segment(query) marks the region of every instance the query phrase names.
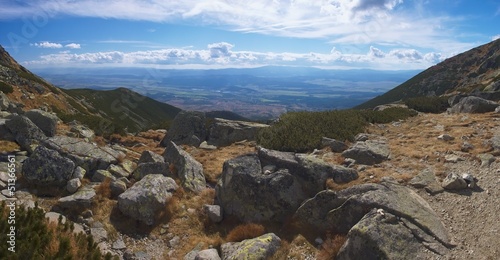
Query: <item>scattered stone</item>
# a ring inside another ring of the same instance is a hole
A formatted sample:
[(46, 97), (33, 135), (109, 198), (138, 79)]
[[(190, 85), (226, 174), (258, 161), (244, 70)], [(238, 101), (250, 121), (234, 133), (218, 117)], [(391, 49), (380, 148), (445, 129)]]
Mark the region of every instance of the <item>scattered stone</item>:
[(205, 141), (208, 134), (206, 127), (206, 117), (205, 113), (201, 112), (193, 111), (180, 111), (176, 116), (173, 121), (171, 126), (166, 135), (160, 144), (163, 146), (168, 146), (171, 141), (178, 145), (184, 144), (191, 145), (197, 147), (199, 146), (201, 142)]
[(92, 181), (95, 182), (102, 182), (108, 179), (112, 180), (112, 181), (116, 179), (109, 171), (105, 170), (97, 170), (92, 177)]
[(127, 190), (127, 186), (125, 182), (123, 180), (119, 179), (117, 180), (115, 180), (110, 183), (111, 196), (114, 198), (118, 197), (119, 195), (123, 193)]
[(481, 161), (481, 167), (488, 167), (497, 159), (491, 154), (479, 154), (478, 157)]
[(80, 188), (82, 184), (79, 178), (75, 178), (73, 179), (72, 179), (67, 182), (66, 189), (70, 194), (74, 193)]
[(447, 177), (443, 180), (442, 185), (442, 187), (447, 190), (459, 190), (467, 188), (467, 182), (459, 175), (455, 173), (451, 173), (447, 175)]
[(56, 151), (46, 148), (42, 146), (38, 146), (30, 157), (23, 162), (22, 171), (24, 178), (30, 182), (42, 185), (55, 186), (64, 187), (72, 177), (75, 167), (75, 163), (69, 159), (62, 156)]
[(11, 103), (9, 99), (6, 94), (4, 94), (1, 90), (0, 92), (0, 111), (6, 111)]
[(123, 240), (121, 239), (119, 239), (114, 242), (113, 241), (112, 248), (112, 249), (119, 250), (123, 250), (127, 248)]
[(357, 142), (361, 142), (366, 141), (370, 139), (370, 135), (365, 133), (359, 133), (361, 134), (357, 134), (355, 137), (355, 141)]
[(171, 173), (169, 168), (169, 164), (164, 162), (150, 162), (142, 163), (138, 164), (137, 168), (133, 171), (132, 175), (135, 180), (140, 180), (145, 176), (151, 174), (163, 174), (161, 175), (172, 177), (172, 173)]
[(202, 164), (197, 161), (189, 154), (183, 150), (183, 149), (171, 141), (167, 146), (164, 152), (163, 156), (166, 162), (173, 165), (175, 169), (177, 175), (181, 181), (182, 188), (198, 193), (206, 188), (206, 182), (205, 177), (203, 173), (203, 168)]
[(461, 146), (461, 151), (464, 152), (469, 152), (474, 149), (474, 145), (471, 144), (467, 142), (463, 142)]
[(222, 259), (263, 259), (261, 260), (268, 259), (280, 248), (281, 239), (272, 233), (268, 233), (256, 238), (252, 239), (243, 240), (242, 242), (232, 243), (226, 243), (221, 245)]
[(368, 141), (357, 142), (351, 147), (343, 152), (342, 156), (353, 159), (359, 164), (372, 165), (377, 164), (389, 159), (390, 153), (388, 145), (384, 142), (377, 141), (371, 140), (366, 140)]
[(87, 186), (83, 186), (85, 187), (80, 188), (77, 192), (69, 196), (63, 197), (58, 200), (58, 205), (63, 208), (68, 209), (72, 209), (80, 211), (82, 211), (91, 207), (92, 206), (92, 202), (96, 194), (95, 190), (91, 187)]
[(168, 241), (170, 242), (168, 242), (170, 247), (173, 248), (175, 248), (178, 244), (179, 246), (180, 241), (180, 237), (178, 236), (177, 236), (173, 237), (173, 238)]
[(447, 134), (442, 134), (438, 136), (437, 139), (440, 140), (446, 141), (450, 141), (455, 139), (454, 137)]
[(140, 158), (138, 162), (139, 165), (143, 163), (163, 163), (165, 162), (164, 158), (160, 155), (154, 152), (150, 151), (143, 151)]
[(472, 174), (468, 173), (466, 173), (462, 175), (462, 179), (464, 179), (467, 184), (467, 187), (470, 188), (475, 188), (476, 186), (476, 181), (477, 181)]
[(270, 174), (276, 172), (277, 168), (275, 165), (267, 165), (262, 168), (263, 175), (264, 174)]
[(201, 250), (204, 246), (204, 244), (205, 243), (201, 242), (197, 244), (190, 252), (185, 255), (183, 259), (186, 260), (195, 260), (196, 256)]
[(209, 128), (208, 143), (210, 145), (214, 145), (218, 147), (231, 145), (231, 144), (236, 142), (245, 140), (252, 141), (256, 140), (257, 133), (264, 128), (269, 127), (269, 125), (262, 124), (258, 123), (250, 122), (227, 120), (228, 119), (215, 118), (213, 122)]
[(56, 134), (57, 124), (60, 120), (55, 114), (41, 110), (37, 109), (33, 109), (31, 110), (26, 112), (25, 115), (28, 118), (39, 128), (43, 131), (46, 136), (51, 137), (55, 135)]
[(118, 208), (123, 214), (143, 222), (148, 225), (153, 225), (155, 220), (156, 215), (160, 210), (164, 209), (166, 205), (173, 195), (173, 193), (178, 187), (173, 179), (159, 174), (154, 174), (150, 175), (147, 175), (118, 197)]
[(223, 219), (223, 213), (222, 208), (218, 205), (203, 205), (203, 210), (212, 222), (217, 223), (221, 222)]
[(460, 161), (464, 161), (465, 159), (455, 154), (448, 154), (450, 155), (446, 155), (444, 159), (446, 161), (444, 162), (451, 163), (456, 163)]
[(344, 142), (343, 142), (333, 139), (325, 137), (323, 137), (321, 142), (323, 147), (327, 146), (331, 148), (331, 151), (336, 153), (340, 153), (349, 148), (348, 147)]
[(73, 178), (77, 178), (81, 180), (83, 179), (86, 173), (86, 170), (79, 166), (77, 166), (74, 171), (72, 177)]
[(111, 164), (107, 169), (111, 174), (117, 178), (124, 177), (128, 177), (131, 173), (127, 171), (121, 166), (115, 165), (116, 164)]
[(43, 131), (39, 128), (28, 118), (24, 116), (19, 115), (15, 115), (5, 122), (5, 125), (15, 137), (16, 142), (18, 143), (22, 150), (25, 150), (31, 152), (34, 150), (32, 146), (37, 144), (47, 138)]
[(450, 109), (451, 113), (485, 113), (495, 111), (495, 110), (498, 106), (499, 105), (495, 102), (481, 98), (473, 96), (469, 96), (463, 98), (456, 104)]
[(105, 228), (101, 227), (91, 227), (90, 229), (90, 233), (94, 239), (95, 242), (98, 243), (104, 242), (108, 240), (108, 233)]
[(71, 122), (70, 125), (71, 126), (70, 131), (75, 134), (74, 135), (73, 137), (84, 138), (91, 140), (95, 137), (95, 135), (94, 131), (87, 127), (76, 122)]
[(196, 256), (195, 259), (196, 260), (221, 260), (217, 250), (213, 248), (209, 249), (207, 249), (199, 251)]
[(210, 145), (206, 142), (208, 141), (204, 141), (200, 144), (199, 148), (201, 149), (208, 150), (216, 150), (217, 148), (218, 147), (214, 145)]
[(56, 224), (59, 223), (59, 219), (61, 219), (61, 224), (64, 224), (66, 221), (67, 220), (65, 216), (59, 213), (55, 212), (49, 212), (45, 213), (45, 218), (49, 220), (48, 221)]
[(409, 184), (414, 187), (417, 188), (423, 188), (434, 183), (437, 183), (435, 177), (435, 175), (433, 171), (429, 169), (426, 169), (420, 172), (420, 173), (410, 180)]

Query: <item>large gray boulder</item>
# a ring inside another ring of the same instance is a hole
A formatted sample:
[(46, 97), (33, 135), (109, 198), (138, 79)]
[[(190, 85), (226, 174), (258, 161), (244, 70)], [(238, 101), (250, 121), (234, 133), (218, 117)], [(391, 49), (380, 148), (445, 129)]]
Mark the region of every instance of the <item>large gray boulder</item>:
[(269, 127), (269, 125), (257, 123), (249, 122), (228, 120), (219, 118), (215, 118), (209, 129), (208, 144), (218, 146), (227, 146), (232, 144), (232, 143), (244, 140), (255, 140), (258, 132), (263, 128)]
[(206, 117), (205, 113), (201, 112), (193, 111), (180, 111), (174, 119), (171, 126), (166, 135), (160, 144), (163, 146), (167, 146), (171, 141), (178, 145), (183, 144), (191, 145), (198, 147), (201, 142), (205, 141), (208, 133), (206, 126)]
[(150, 151), (143, 151), (140, 158), (139, 159), (138, 164), (145, 163), (152, 163), (159, 162), (163, 163), (165, 162), (164, 158), (160, 155), (154, 152)]
[(47, 138), (43, 131), (38, 127), (28, 118), (24, 116), (18, 115), (13, 115), (10, 119), (5, 122), (6, 126), (15, 137), (16, 142), (19, 144), (22, 149), (30, 152), (34, 152), (31, 146), (33, 144), (37, 144)]
[(440, 254), (446, 254), (447, 248), (437, 243), (432, 243), (432, 237), (425, 236), (427, 240), (423, 242), (416, 238), (414, 231), (417, 235), (419, 228), (405, 219), (400, 219), (394, 215), (379, 209), (373, 209), (363, 217), (355, 226), (353, 226), (347, 235), (347, 240), (340, 250), (335, 259), (345, 260), (366, 259), (396, 259), (400, 260), (413, 259), (434, 259), (439, 258)]
[(5, 111), (9, 108), (10, 102), (9, 98), (1, 91), (0, 92), (0, 111)]
[(57, 126), (58, 121), (60, 120), (55, 114), (44, 111), (37, 109), (33, 109), (31, 110), (26, 112), (25, 115), (27, 117), (36, 125), (43, 131), (46, 136), (51, 137), (55, 135), (56, 134)]
[(22, 172), (25, 179), (32, 183), (39, 185), (56, 186), (64, 187), (72, 177), (75, 167), (74, 162), (69, 159), (62, 156), (56, 151), (42, 146), (38, 146), (30, 157), (24, 161), (22, 168)]
[(351, 147), (343, 152), (342, 155), (346, 158), (354, 159), (358, 164), (370, 165), (377, 164), (389, 159), (390, 153), (389, 149), (386, 143), (381, 141), (369, 140), (361, 141), (357, 142)]
[(303, 192), (299, 181), (286, 169), (281, 169), (275, 172), (268, 174), (263, 174), (261, 164), (256, 154), (249, 154), (226, 161), (223, 166), (223, 171), (216, 188), (216, 196), (225, 213), (236, 216), (243, 221), (283, 221), (294, 212), (307, 197)]
[(312, 155), (271, 150), (259, 147), (258, 150), (258, 155), (263, 167), (268, 166), (274, 166), (278, 169), (286, 169), (295, 177), (300, 181), (303, 190), (308, 197), (312, 197), (318, 192), (325, 189), (325, 183), (328, 179), (332, 179), (337, 183), (346, 183), (359, 178), (356, 170), (337, 165), (330, 164)]
[(463, 98), (456, 104), (452, 107), (451, 107), (450, 111), (453, 113), (483, 113), (495, 111), (495, 109), (499, 105), (495, 102), (481, 98), (473, 96), (469, 96)]
[(166, 163), (173, 165), (174, 170), (181, 181), (181, 184), (183, 188), (196, 193), (200, 192), (206, 188), (206, 182), (205, 177), (203, 173), (203, 168), (202, 164), (197, 161), (189, 154), (183, 150), (183, 149), (171, 141), (167, 146), (164, 152), (163, 156)]
[(264, 260), (269, 259), (274, 255), (281, 245), (281, 239), (273, 233), (269, 233), (263, 235), (256, 238), (244, 240), (240, 242), (234, 243), (226, 243), (221, 245), (221, 249), (222, 259), (227, 260), (245, 259), (260, 260)]
[(62, 155), (74, 161), (77, 166), (80, 166), (88, 172), (92, 173), (99, 169), (105, 170), (112, 164), (117, 164), (120, 158), (126, 157), (123, 153), (115, 150), (107, 146), (100, 147), (95, 144), (82, 139), (63, 136), (54, 136), (44, 141), (43, 145), (47, 147), (58, 151)]
[(118, 209), (124, 214), (142, 222), (148, 225), (152, 225), (155, 223), (155, 219), (160, 210), (165, 209), (167, 204), (173, 196), (173, 193), (178, 187), (173, 179), (159, 174), (146, 175), (142, 180), (137, 182), (130, 188), (118, 196)]
[(412, 231), (417, 239), (425, 242), (424, 245), (431, 243), (438, 243), (445, 247), (451, 247), (452, 245), (448, 232), (439, 218), (426, 201), (413, 191), (406, 187), (394, 183), (386, 182), (379, 184), (367, 184), (359, 185), (337, 192), (326, 190), (318, 193), (315, 197), (305, 201), (295, 213), (294, 217), (301, 227), (313, 232), (323, 233), (327, 230), (332, 230), (338, 233), (346, 233), (354, 226), (369, 212), (373, 209), (380, 209), (395, 216), (412, 225)]
[(321, 143), (323, 147), (330, 147), (332, 152), (339, 153), (343, 152), (344, 150), (348, 149), (348, 147), (344, 142), (329, 138), (325, 137), (322, 137)]

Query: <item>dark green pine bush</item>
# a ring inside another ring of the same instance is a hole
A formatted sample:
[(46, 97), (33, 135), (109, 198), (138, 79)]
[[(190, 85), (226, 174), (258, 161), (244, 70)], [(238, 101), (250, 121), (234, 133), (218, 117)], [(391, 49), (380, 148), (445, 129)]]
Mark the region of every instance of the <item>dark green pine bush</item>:
[(403, 102), (409, 107), (407, 108), (413, 109), (420, 112), (427, 113), (442, 113), (446, 111), (449, 106), (448, 101), (448, 97), (424, 96), (416, 97), (407, 99)]
[(284, 151), (299, 152), (311, 151), (316, 148), (320, 147), (322, 137), (326, 137), (344, 141), (353, 141), (355, 135), (364, 131), (365, 127), (370, 123), (387, 123), (416, 115), (416, 112), (405, 108), (394, 107), (382, 111), (362, 110), (339, 110), (316, 112), (290, 112), (281, 116), (279, 120), (270, 127), (261, 130), (256, 141), (262, 146), (271, 149)]

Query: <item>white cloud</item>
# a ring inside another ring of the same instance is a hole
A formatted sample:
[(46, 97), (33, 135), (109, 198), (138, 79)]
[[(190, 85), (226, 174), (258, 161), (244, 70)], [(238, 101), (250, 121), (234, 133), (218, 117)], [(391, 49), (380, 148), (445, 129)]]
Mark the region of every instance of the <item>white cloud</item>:
[(234, 45), (226, 42), (208, 44), (207, 49), (170, 48), (146, 51), (124, 52), (118, 51), (86, 53), (77, 54), (65, 52), (40, 56), (40, 59), (27, 62), (30, 66), (44, 65), (75, 67), (89, 65), (118, 66), (135, 66), (140, 67), (157, 65), (162, 66), (169, 66), (173, 68), (192, 68), (253, 67), (268, 65), (311, 66), (332, 67), (340, 67), (386, 69), (424, 69), (446, 58), (437, 52), (422, 53), (414, 49), (393, 49), (386, 52), (372, 46), (363, 54), (345, 52), (334, 48), (329, 53), (310, 52), (306, 53), (274, 52), (234, 51)]
[(72, 43), (65, 45), (66, 48), (75, 49), (80, 49), (81, 47), (81, 45), (76, 43)]
[(34, 46), (41, 48), (62, 48), (63, 46), (62, 44), (49, 42), (47, 41), (42, 42), (33, 44), (31, 45)]
[(493, 42), (494, 41), (500, 39), (500, 34), (496, 35), (491, 37), (493, 38), (491, 38)]

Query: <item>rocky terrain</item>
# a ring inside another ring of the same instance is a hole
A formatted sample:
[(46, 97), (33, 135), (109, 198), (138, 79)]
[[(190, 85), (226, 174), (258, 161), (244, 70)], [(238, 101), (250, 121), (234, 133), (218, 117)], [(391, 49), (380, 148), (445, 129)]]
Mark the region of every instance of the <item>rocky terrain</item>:
[[(33, 86), (32, 82), (18, 79), (9, 94), (0, 93), (0, 201), (14, 202), (18, 207), (43, 209), (49, 221), (67, 221), (75, 224), (71, 231), (91, 236), (101, 252), (117, 259), (499, 259), (500, 249), (496, 244), (496, 234), (500, 228), (497, 215), (500, 210), (499, 192), (500, 176), (498, 157), (500, 153), (500, 108), (497, 102), (466, 94), (450, 96), (448, 112), (438, 114), (419, 113), (405, 120), (383, 124), (371, 124), (351, 142), (322, 138), (322, 146), (313, 151), (301, 153), (278, 151), (259, 146), (255, 141), (259, 131), (270, 125), (223, 119), (208, 119), (206, 113), (191, 111), (178, 112), (169, 129), (151, 130), (133, 134), (100, 136), (77, 120), (65, 123), (45, 105), (27, 102), (45, 94), (32, 93), (34, 98), (18, 98), (18, 94)], [(14, 72), (23, 68), (2, 67), (14, 79)], [(16, 174), (15, 184), (9, 174), (13, 168)]]

